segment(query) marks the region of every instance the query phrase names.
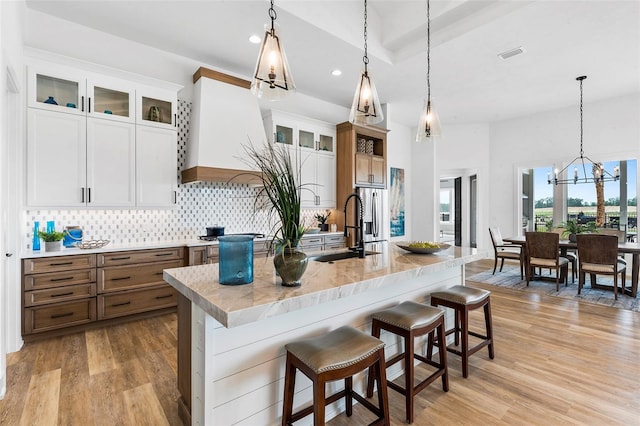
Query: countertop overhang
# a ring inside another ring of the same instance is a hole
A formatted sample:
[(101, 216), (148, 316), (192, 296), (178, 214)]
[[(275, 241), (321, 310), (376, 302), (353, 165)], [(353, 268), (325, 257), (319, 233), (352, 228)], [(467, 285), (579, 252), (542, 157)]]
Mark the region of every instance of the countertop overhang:
[(310, 260), (300, 287), (283, 287), (274, 270), (272, 257), (254, 259), (254, 281), (250, 284), (233, 286), (218, 284), (218, 264), (166, 269), (162, 277), (182, 294), (227, 328), (231, 328), (354, 295), (450, 268), (461, 267), (465, 264), (486, 257), (486, 251), (465, 247), (453, 247), (433, 255), (411, 254), (391, 244), (382, 244), (383, 249), (380, 254), (368, 256), (364, 259), (355, 258), (340, 260), (333, 263), (324, 263)]

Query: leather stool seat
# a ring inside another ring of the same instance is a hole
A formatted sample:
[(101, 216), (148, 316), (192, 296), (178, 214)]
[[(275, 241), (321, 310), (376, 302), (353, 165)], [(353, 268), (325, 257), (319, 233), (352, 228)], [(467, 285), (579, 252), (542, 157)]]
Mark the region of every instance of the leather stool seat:
[[(379, 417), (373, 424), (390, 424), (384, 358), (384, 342), (350, 326), (343, 326), (322, 336), (292, 342), (285, 345), (287, 353), (282, 425), (288, 425), (314, 412), (314, 425), (324, 425), (325, 405), (346, 397), (346, 416), (352, 416), (352, 399), (354, 398)], [(354, 374), (365, 370), (371, 367), (377, 376), (379, 387), (386, 390), (378, 393), (378, 408), (352, 389), (352, 379)], [(296, 373), (298, 369), (313, 382), (313, 405), (294, 413), (292, 412)], [(325, 384), (328, 382), (345, 379), (345, 389), (325, 398)]]
[[(486, 346), (488, 347), (489, 355), (490, 359), (494, 359), (493, 333), (492, 325), (490, 295), (489, 291), (460, 285), (456, 285), (444, 290), (435, 292), (431, 294), (431, 306), (443, 306), (454, 309), (455, 313), (455, 321), (454, 327), (446, 332), (445, 335), (454, 334), (454, 339), (455, 346), (461, 345), (460, 351), (453, 346), (447, 346), (447, 351), (462, 357), (462, 363), (463, 377), (468, 377), (468, 357)], [(469, 329), (469, 312), (479, 308), (484, 308), (484, 312), (486, 332), (485, 335), (474, 332)], [(469, 335), (482, 339), (480, 343), (470, 348), (469, 345)], [(431, 354), (432, 342), (429, 343), (428, 353)]]
[[(404, 387), (392, 382), (387, 382), (387, 386), (405, 396), (406, 422), (412, 424), (414, 416), (413, 401), (415, 395), (438, 378), (442, 378), (443, 391), (448, 391), (448, 374), (446, 358), (446, 349), (444, 343), (439, 345), (439, 362), (433, 362), (430, 353), (428, 358), (414, 353), (415, 338), (424, 335), (428, 335), (431, 342), (433, 333), (437, 331), (439, 338), (438, 342), (445, 342), (444, 310), (434, 307), (410, 301), (405, 301), (393, 307), (372, 314), (372, 335), (380, 338), (381, 329), (404, 338), (404, 351), (396, 355), (386, 362), (387, 368), (400, 361), (405, 360), (405, 380)], [(414, 387), (414, 358), (437, 369)], [(375, 376), (370, 368), (367, 396), (371, 397), (373, 393), (373, 384)]]

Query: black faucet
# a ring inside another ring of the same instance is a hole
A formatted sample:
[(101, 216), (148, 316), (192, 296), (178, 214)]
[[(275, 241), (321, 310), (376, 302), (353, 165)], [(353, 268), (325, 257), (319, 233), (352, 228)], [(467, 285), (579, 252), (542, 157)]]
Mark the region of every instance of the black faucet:
[[(358, 253), (358, 258), (365, 258), (364, 237), (364, 208), (363, 201), (359, 194), (355, 193), (351, 193), (347, 198), (345, 202), (344, 209), (345, 217), (344, 236), (347, 237), (348, 235), (348, 228), (356, 229), (356, 238), (358, 238), (357, 231), (358, 229), (360, 232), (357, 249), (355, 249)], [(360, 206), (359, 223), (358, 225), (347, 225), (347, 209), (349, 200), (354, 197), (358, 200)]]

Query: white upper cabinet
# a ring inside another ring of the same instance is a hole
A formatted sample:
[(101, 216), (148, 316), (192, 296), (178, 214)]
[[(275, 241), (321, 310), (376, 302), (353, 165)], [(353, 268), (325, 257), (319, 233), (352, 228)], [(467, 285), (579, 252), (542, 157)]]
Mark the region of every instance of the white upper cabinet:
[(136, 156), (137, 160), (136, 177), (137, 206), (158, 207), (175, 205), (177, 201), (177, 153), (175, 132), (169, 130), (148, 126), (136, 126)]
[[(28, 72), (27, 157), (27, 205), (37, 207), (96, 207), (175, 206), (177, 154), (177, 134), (175, 126), (177, 91), (157, 89), (131, 81), (91, 72), (82, 72), (72, 67), (41, 61), (29, 61)], [(136, 128), (143, 125), (160, 131), (141, 133)], [(150, 158), (155, 159), (154, 170), (149, 166)], [(156, 194), (158, 187), (162, 187), (162, 196)], [(174, 178), (170, 183), (166, 177), (170, 175)], [(142, 118), (142, 111), (146, 109), (148, 113)], [(157, 183), (150, 182), (159, 176)]]
[(289, 147), (294, 154), (297, 166), (300, 171), (302, 189), (301, 196), (302, 208), (336, 208), (336, 193), (335, 126), (328, 123), (279, 111), (273, 110), (263, 118), (268, 141), (277, 145)]

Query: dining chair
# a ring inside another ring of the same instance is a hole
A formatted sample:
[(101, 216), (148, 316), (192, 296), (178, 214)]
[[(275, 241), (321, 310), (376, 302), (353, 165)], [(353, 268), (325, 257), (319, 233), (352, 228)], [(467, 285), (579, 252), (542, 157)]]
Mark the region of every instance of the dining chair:
[(519, 260), (520, 267), (521, 279), (524, 279), (524, 251), (521, 245), (508, 243), (504, 242), (502, 238), (501, 233), (498, 227), (490, 227), (489, 230), (494, 250), (495, 257), (494, 262), (493, 274), (495, 274), (497, 266), (498, 260), (501, 259), (500, 272), (502, 271), (505, 259)]
[(626, 265), (618, 256), (618, 245), (619, 241), (618, 237), (614, 235), (596, 234), (579, 234), (577, 237), (577, 243), (579, 258), (579, 279), (578, 294), (580, 294), (585, 281), (585, 276), (588, 272), (591, 276), (591, 285), (595, 285), (595, 275), (613, 275), (614, 281), (613, 289), (614, 291), (614, 299), (617, 300), (618, 286), (618, 273), (622, 278), (622, 290), (625, 285)]
[(526, 275), (526, 285), (528, 286), (533, 274), (534, 268), (547, 268), (555, 271), (556, 291), (559, 291), (559, 282), (562, 281), (567, 285), (567, 277), (569, 260), (560, 256), (559, 237), (558, 233), (548, 232), (525, 232), (527, 258), (526, 261), (527, 266)]

